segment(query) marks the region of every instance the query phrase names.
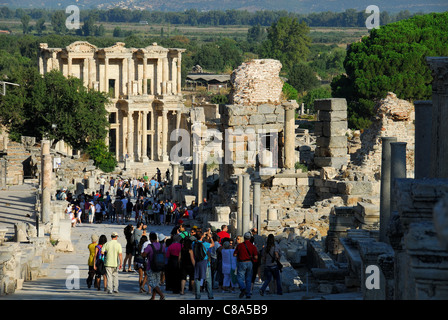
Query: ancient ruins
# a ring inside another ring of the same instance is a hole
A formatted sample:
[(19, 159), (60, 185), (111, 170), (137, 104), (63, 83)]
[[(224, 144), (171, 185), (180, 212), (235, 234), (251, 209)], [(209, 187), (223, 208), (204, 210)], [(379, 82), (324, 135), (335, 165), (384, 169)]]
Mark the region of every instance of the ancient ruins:
[[(266, 235), (273, 233), (283, 252), (282, 282), (285, 292), (311, 291), (310, 295), (322, 293), (361, 292), (364, 299), (394, 300), (415, 299), (446, 299), (448, 270), (448, 168), (445, 161), (448, 150), (448, 136), (445, 125), (448, 83), (448, 58), (426, 58), (434, 76), (432, 101), (403, 101), (392, 92), (376, 104), (376, 116), (371, 127), (362, 133), (349, 130), (347, 126), (347, 102), (342, 98), (315, 100), (316, 119), (313, 130), (304, 130), (296, 118), (296, 111), (301, 107), (294, 101), (285, 101), (281, 94), (280, 63), (274, 60), (256, 60), (245, 63), (232, 73), (233, 88), (231, 103), (227, 105), (195, 104), (190, 108), (183, 107), (178, 73), (182, 49), (164, 49), (156, 45), (141, 49), (126, 49), (119, 43), (112, 48), (98, 49), (84, 42), (73, 44), (64, 49), (49, 49), (42, 44), (40, 66), (44, 72), (59, 66), (67, 74), (82, 77), (87, 85), (107, 91), (111, 86), (115, 91), (115, 101), (108, 111), (115, 114), (116, 153), (121, 163), (114, 175), (126, 176), (129, 172), (124, 167), (124, 154), (131, 153), (131, 160), (140, 161), (147, 156), (152, 160), (167, 160), (171, 149), (178, 141), (167, 144), (167, 135), (176, 128), (186, 129), (191, 137), (190, 166), (170, 158), (169, 166), (173, 179), (166, 191), (166, 197), (189, 203), (193, 200), (200, 204), (207, 197), (210, 207), (201, 206), (200, 216), (186, 223), (205, 226), (230, 225), (232, 234), (241, 234), (257, 226), (262, 243)], [(22, 146), (30, 155), (40, 182), (36, 212), (45, 229), (35, 237), (28, 236), (28, 243), (47, 237), (60, 240), (58, 250), (70, 250), (70, 239), (60, 231), (66, 227), (60, 202), (51, 198), (55, 190), (67, 184), (75, 192), (95, 190), (101, 172), (89, 163), (59, 149), (50, 151), (48, 141), (35, 142)], [(11, 257), (21, 243), (4, 241), (0, 249), (0, 294), (8, 293), (12, 281), (23, 278), (11, 275)], [(51, 161), (54, 157), (62, 158), (59, 170), (52, 170)], [(21, 174), (19, 169), (14, 178), (9, 176), (7, 184), (19, 183)], [(150, 114), (150, 131), (145, 129), (145, 118)], [(3, 144), (4, 154), (10, 148), (5, 137)], [(371, 280), (376, 271), (379, 276), (378, 285)], [(310, 281), (298, 272), (307, 269)], [(167, 125), (168, 113), (174, 117), (171, 125)], [(5, 156), (2, 160), (8, 162), (14, 160)], [(144, 143), (150, 137), (150, 148)], [(134, 112), (134, 119), (128, 116), (129, 112)], [(161, 140), (161, 149), (156, 146)]]
[[(111, 102), (107, 107), (110, 125), (109, 136), (106, 141), (110, 146), (110, 150), (116, 154), (117, 160), (135, 162), (149, 162), (147, 160), (168, 161), (168, 151), (172, 146), (167, 133), (180, 128), (182, 115), (185, 111), (182, 103), (181, 84), (181, 62), (184, 49), (170, 48), (164, 48), (155, 43), (145, 48), (126, 48), (125, 43), (119, 42), (109, 48), (99, 48), (85, 41), (77, 41), (64, 48), (49, 48), (44, 42), (40, 45), (39, 68), (42, 75), (54, 69), (61, 71), (65, 76), (72, 76), (80, 78), (86, 87), (105, 92), (111, 94)], [(69, 153), (74, 152), (61, 141), (56, 148)]]

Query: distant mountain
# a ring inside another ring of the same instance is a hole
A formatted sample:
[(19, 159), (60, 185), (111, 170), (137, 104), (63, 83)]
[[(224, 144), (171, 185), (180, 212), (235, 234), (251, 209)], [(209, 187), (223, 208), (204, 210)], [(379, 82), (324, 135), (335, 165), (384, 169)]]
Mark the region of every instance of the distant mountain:
[(368, 6), (373, 4), (379, 7), (380, 10), (387, 11), (391, 13), (406, 10), (413, 12), (439, 12), (448, 11), (448, 0), (442, 0), (333, 0), (220, 0), (121, 0), (115, 1), (103, 0), (0, 0), (0, 6), (7, 6), (11, 8), (30, 8), (65, 9), (67, 6), (75, 4), (82, 9), (98, 8), (103, 9), (122, 8), (127, 9), (161, 11), (182, 11), (190, 9), (197, 9), (198, 11), (225, 10), (233, 9), (250, 11), (271, 10), (286, 10), (292, 12), (303, 13), (320, 12), (324, 11), (341, 12), (347, 9), (365, 10)]

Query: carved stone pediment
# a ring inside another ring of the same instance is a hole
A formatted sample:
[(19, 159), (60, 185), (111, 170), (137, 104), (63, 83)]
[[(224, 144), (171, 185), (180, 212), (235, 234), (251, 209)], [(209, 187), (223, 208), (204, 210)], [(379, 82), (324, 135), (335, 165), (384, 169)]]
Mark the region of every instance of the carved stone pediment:
[(77, 41), (73, 43), (66, 47), (67, 52), (86, 53), (90, 53), (95, 52), (99, 49), (97, 47), (93, 45), (86, 41)]
[(160, 46), (156, 43), (153, 43), (153, 44), (144, 48), (145, 51), (149, 53), (165, 53), (169, 51), (169, 49)]
[(105, 53), (120, 53), (127, 52), (130, 50), (125, 47), (125, 43), (121, 42), (117, 42), (117, 43), (110, 47), (108, 47), (103, 49)]

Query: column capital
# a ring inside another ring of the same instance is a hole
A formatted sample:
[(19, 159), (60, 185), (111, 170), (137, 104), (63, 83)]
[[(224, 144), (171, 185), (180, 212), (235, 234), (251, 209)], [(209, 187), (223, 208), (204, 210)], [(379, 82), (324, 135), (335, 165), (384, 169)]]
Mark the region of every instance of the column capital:
[(426, 59), (429, 67), (431, 70), (433, 78), (433, 82), (432, 86), (433, 88), (433, 92), (436, 92), (440, 94), (448, 94), (448, 57), (427, 57)]
[(291, 110), (295, 110), (295, 109), (299, 108), (299, 107), (298, 103), (294, 100), (288, 100), (290, 101), (283, 102), (282, 105), (284, 107), (285, 111)]

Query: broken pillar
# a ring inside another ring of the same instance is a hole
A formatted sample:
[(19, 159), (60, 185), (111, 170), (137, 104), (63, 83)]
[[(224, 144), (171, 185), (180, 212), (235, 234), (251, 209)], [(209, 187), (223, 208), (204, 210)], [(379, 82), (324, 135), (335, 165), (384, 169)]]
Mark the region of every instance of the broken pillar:
[(172, 197), (174, 200), (178, 200), (176, 188), (179, 183), (179, 163), (172, 163), (173, 178), (172, 179)]
[(245, 234), (244, 233), (249, 231), (250, 227), (250, 177), (248, 174), (244, 174), (246, 175), (243, 175), (243, 193), (242, 214), (242, 228), (241, 230), (243, 236)]
[(198, 206), (203, 202), (204, 188), (204, 181), (203, 183), (204, 177), (204, 168), (205, 164), (201, 162), (198, 165), (198, 169), (197, 188), (197, 192), (196, 197), (197, 201), (196, 202)]
[(242, 231), (243, 219), (242, 209), (243, 197), (243, 175), (238, 175), (238, 179), (237, 204), (237, 235), (243, 235)]
[(295, 166), (295, 111), (298, 107), (298, 103), (293, 100), (283, 103), (285, 111), (284, 136), (284, 143), (285, 157), (284, 168), (288, 170), (294, 170)]
[(424, 101), (414, 101), (415, 111), (415, 152), (414, 171), (415, 179), (430, 178), (431, 158), (431, 147), (432, 143), (431, 139), (432, 133), (432, 101)]
[(261, 212), (261, 206), (260, 208), (261, 202), (261, 183), (258, 181), (254, 181), (253, 184), (253, 216), (252, 221), (254, 222), (254, 226), (258, 228), (260, 224)]
[(41, 222), (45, 224), (50, 221), (51, 203), (51, 189), (52, 161), (50, 151), (50, 140), (41, 140), (41, 168), (42, 166), (41, 175), (41, 191), (42, 195), (41, 204)]
[(390, 191), (391, 171), (391, 142), (396, 142), (398, 138), (394, 137), (382, 137), (382, 151), (381, 174), (380, 197), (380, 238), (379, 238), (381, 242), (388, 242), (386, 236), (387, 224), (386, 224), (389, 220), (391, 212), (390, 203), (391, 189)]
[[(393, 194), (395, 186), (395, 179), (406, 178), (406, 148), (407, 142), (393, 142), (389, 145), (391, 145), (391, 183), (390, 187), (391, 191), (390, 203), (391, 211), (392, 212), (397, 210), (395, 198)], [(389, 219), (385, 219), (384, 223), (387, 225), (389, 224)]]

